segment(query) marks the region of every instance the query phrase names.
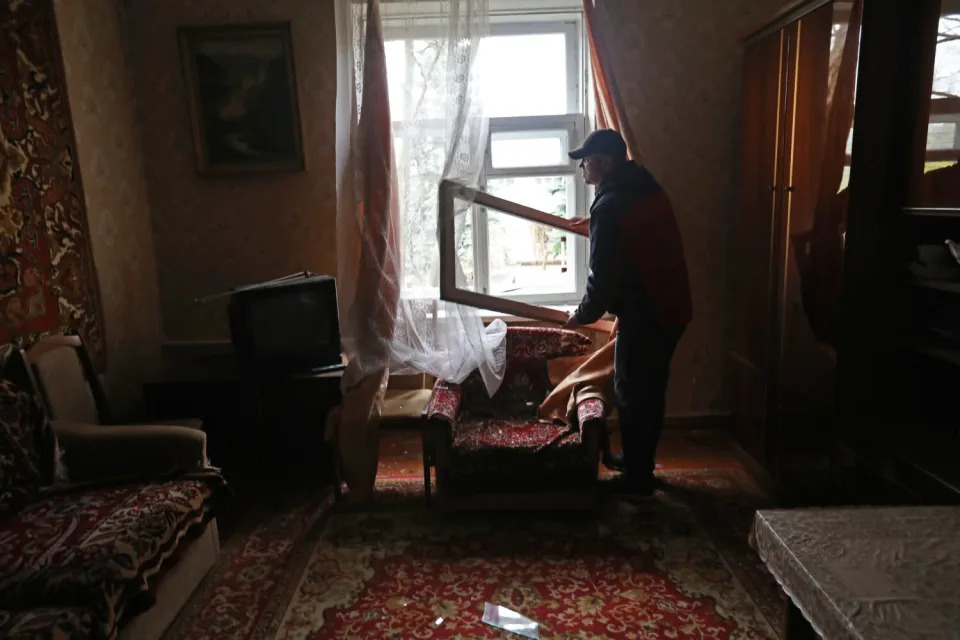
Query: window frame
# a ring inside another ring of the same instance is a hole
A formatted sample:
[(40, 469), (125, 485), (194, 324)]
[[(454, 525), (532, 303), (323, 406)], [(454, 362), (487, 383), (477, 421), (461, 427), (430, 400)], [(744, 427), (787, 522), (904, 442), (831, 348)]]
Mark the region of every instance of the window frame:
[[(583, 217), (587, 215), (587, 192), (585, 183), (578, 176), (577, 162), (571, 159), (565, 164), (527, 167), (493, 168), (492, 160), (492, 138), (495, 133), (518, 133), (548, 130), (566, 130), (569, 144), (573, 145), (585, 136), (585, 118), (579, 113), (549, 116), (530, 116), (490, 118), (484, 175), (480, 185), (481, 190), (487, 190), (489, 179), (562, 176), (571, 178), (573, 186), (573, 215)], [(571, 236), (574, 248), (574, 291), (548, 294), (532, 294), (513, 296), (508, 298), (541, 305), (559, 305), (579, 302), (585, 292), (588, 266), (589, 242), (587, 238), (575, 234)], [(489, 259), (488, 216), (485, 208), (477, 207), (474, 213), (474, 264), (477, 271), (477, 285), (484, 294), (489, 293)]]
[[(585, 32), (582, 11), (561, 8), (552, 10), (491, 11), (489, 36), (562, 33), (566, 40), (567, 113), (531, 116), (489, 117), (483, 172), (479, 186), (482, 191), (486, 189), (488, 179), (534, 177), (569, 176), (573, 183), (572, 209), (571, 216), (587, 217), (590, 192), (579, 176), (576, 161), (550, 166), (493, 168), (491, 154), (492, 138), (495, 133), (547, 130), (566, 130), (570, 147), (575, 146), (591, 130), (586, 112), (590, 103), (586, 88), (590, 84), (585, 55)], [(585, 292), (588, 268), (589, 240), (571, 233), (574, 246), (574, 290), (560, 293), (512, 296), (508, 299), (536, 305), (569, 305), (578, 303)], [(485, 208), (477, 206), (473, 215), (473, 253), (475, 286), (485, 294), (490, 288), (488, 217)], [(417, 26), (432, 19), (422, 14), (413, 20), (384, 12), (384, 40), (390, 41), (428, 37), (429, 29)], [(402, 120), (392, 120), (394, 137), (402, 137)], [(401, 297), (409, 298), (406, 291), (401, 288)], [(404, 27), (396, 25), (402, 20)]]

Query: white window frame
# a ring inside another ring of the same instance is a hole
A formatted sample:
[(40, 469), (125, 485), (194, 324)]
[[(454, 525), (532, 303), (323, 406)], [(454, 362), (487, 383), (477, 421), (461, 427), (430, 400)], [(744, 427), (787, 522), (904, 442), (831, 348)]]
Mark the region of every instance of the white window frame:
[[(590, 104), (586, 89), (589, 80), (585, 54), (585, 34), (582, 11), (574, 9), (581, 3), (563, 0), (518, 0), (500, 4), (491, 0), (490, 36), (548, 33), (563, 33), (566, 39), (567, 113), (536, 116), (488, 118), (489, 130), (486, 147), (485, 170), (479, 186), (485, 190), (488, 178), (512, 178), (539, 176), (569, 176), (574, 186), (568, 206), (571, 216), (587, 217), (590, 193), (580, 177), (576, 161), (550, 166), (493, 168), (491, 154), (491, 139), (494, 133), (545, 130), (566, 130), (570, 147), (576, 146), (590, 131), (586, 110)], [(573, 235), (575, 291), (550, 294), (537, 294), (509, 297), (533, 305), (569, 305), (578, 303), (585, 292), (588, 268), (589, 243), (585, 237)], [(478, 289), (486, 294), (489, 288), (489, 246), (487, 212), (478, 206), (474, 213), (473, 234), (474, 275)], [(415, 23), (411, 30), (410, 15), (393, 14), (404, 21), (404, 28), (391, 26), (391, 3), (383, 4), (385, 41), (419, 36)], [(417, 13), (416, 21), (430, 20), (429, 3), (424, 3)], [(399, 130), (402, 121), (393, 121), (394, 131)]]
[[(571, 160), (563, 164), (548, 166), (493, 168), (491, 153), (492, 145), (488, 140), (485, 174), (480, 186), (484, 191), (487, 187), (487, 180), (494, 178), (512, 178), (566, 176), (573, 182), (573, 195), (569, 198), (567, 210), (580, 217), (587, 216), (587, 193), (585, 185), (578, 175), (577, 161)], [(541, 130), (565, 130), (570, 145), (575, 146), (584, 136), (585, 122), (581, 114), (567, 114), (563, 115), (491, 118), (489, 122), (490, 138), (496, 133), (509, 132), (527, 132)], [(537, 304), (567, 304), (577, 302), (582, 298), (586, 286), (589, 245), (586, 238), (575, 234), (572, 238), (574, 246), (575, 291), (550, 294), (529, 294), (510, 298)], [(485, 208), (479, 207), (475, 210), (474, 229), (475, 266), (478, 286), (483, 293), (488, 293), (489, 278), (488, 237), (487, 213)]]

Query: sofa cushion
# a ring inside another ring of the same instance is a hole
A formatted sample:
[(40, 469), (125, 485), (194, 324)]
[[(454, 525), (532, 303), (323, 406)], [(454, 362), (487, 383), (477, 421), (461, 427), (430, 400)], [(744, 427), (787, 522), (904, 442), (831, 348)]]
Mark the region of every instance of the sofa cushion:
[(492, 397), (488, 396), (484, 383), (477, 372), (472, 373), (463, 383), (463, 404), (464, 416), (486, 417), (507, 416), (528, 418), (535, 417), (537, 408), (549, 393), (550, 387), (545, 361), (518, 361), (508, 360), (501, 385)]
[(543, 402), (551, 388), (547, 364), (552, 358), (578, 356), (587, 353), (592, 342), (589, 338), (577, 332), (558, 328), (526, 327), (510, 327), (507, 332), (506, 363), (503, 381), (492, 398), (488, 394), (483, 380), (477, 371), (472, 372), (462, 383), (464, 410), (477, 417), (487, 417), (503, 415), (534, 417), (538, 406)]
[(85, 638), (96, 637), (95, 633), (97, 629), (96, 618), (91, 610), (83, 607), (41, 607), (41, 608), (17, 610), (0, 610), (0, 637), (9, 640), (65, 640), (71, 638)]
[(175, 480), (148, 484), (112, 487), (53, 495), (23, 508), (14, 519), (0, 524), (0, 609), (14, 610), (41, 607), (81, 607), (91, 610), (95, 616), (98, 636), (111, 637), (124, 610), (136, 599), (148, 593), (148, 579), (159, 571), (164, 560), (172, 554), (185, 534), (195, 526), (205, 524), (222, 480), (215, 473), (208, 478)]
[(532, 487), (544, 484), (558, 486), (571, 482), (581, 482), (596, 475), (596, 460), (591, 461), (578, 430), (559, 424), (530, 420), (499, 418), (465, 418), (455, 426), (450, 454), (449, 478), (462, 486), (470, 485), (481, 491), (515, 490), (519, 487)]
[(531, 455), (572, 446), (579, 446), (581, 442), (579, 432), (564, 425), (534, 420), (521, 420), (506, 418), (474, 419), (467, 418), (458, 424), (454, 434), (453, 450), (458, 453), (469, 454), (481, 453), (486, 450), (494, 450), (509, 449)]
[(52, 468), (53, 450), (48, 450), (48, 442), (52, 436), (41, 409), (33, 395), (26, 392), (10, 381), (0, 379), (0, 519), (17, 510), (44, 482), (44, 471)]

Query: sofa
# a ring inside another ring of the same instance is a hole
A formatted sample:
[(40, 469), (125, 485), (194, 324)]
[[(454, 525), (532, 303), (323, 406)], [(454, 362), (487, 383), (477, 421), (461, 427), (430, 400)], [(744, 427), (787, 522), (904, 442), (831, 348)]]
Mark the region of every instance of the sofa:
[[(46, 416), (36, 394), (16, 382), (0, 379), (0, 638), (128, 638), (142, 640), (159, 637), (213, 564), (219, 551), (215, 514), (226, 493), (226, 483), (218, 471), (207, 464), (205, 435), (201, 430), (160, 425), (129, 427), (71, 424), (54, 425)], [(150, 438), (155, 438), (161, 455), (147, 456)], [(73, 479), (66, 460), (72, 460), (81, 474)]]
[(538, 408), (552, 389), (547, 365), (553, 359), (585, 356), (591, 348), (591, 340), (578, 332), (556, 328), (510, 327), (506, 335), (504, 380), (491, 398), (478, 372), (473, 372), (460, 384), (438, 379), (424, 413), (428, 421), (428, 458), (436, 466), (437, 503), (446, 510), (489, 509), (590, 509), (595, 505), (601, 445), (606, 436), (606, 420), (609, 410), (601, 396), (573, 397), (570, 420), (547, 420), (538, 418)]

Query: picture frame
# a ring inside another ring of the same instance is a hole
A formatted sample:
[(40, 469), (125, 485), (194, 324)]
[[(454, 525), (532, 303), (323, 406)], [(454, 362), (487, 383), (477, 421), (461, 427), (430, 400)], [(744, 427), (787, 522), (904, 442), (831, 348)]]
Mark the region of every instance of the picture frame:
[(178, 38), (194, 143), (198, 173), (202, 175), (230, 175), (272, 172), (299, 171), (305, 168), (298, 96), (290, 24), (286, 22), (236, 25), (182, 27), (178, 29)]

